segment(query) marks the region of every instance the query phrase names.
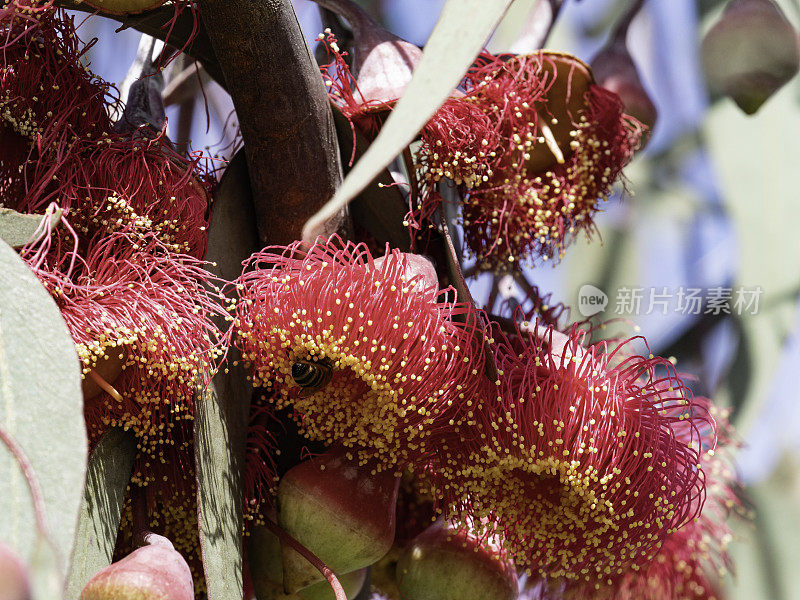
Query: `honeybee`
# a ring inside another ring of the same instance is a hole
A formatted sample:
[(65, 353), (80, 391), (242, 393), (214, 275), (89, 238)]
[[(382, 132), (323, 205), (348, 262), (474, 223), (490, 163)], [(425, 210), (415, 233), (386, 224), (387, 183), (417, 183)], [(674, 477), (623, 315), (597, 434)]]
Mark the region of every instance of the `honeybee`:
[(294, 382), (301, 388), (300, 395), (301, 398), (307, 397), (325, 388), (331, 382), (333, 371), (332, 363), (326, 359), (317, 361), (305, 360), (297, 360), (292, 364), (291, 373)]

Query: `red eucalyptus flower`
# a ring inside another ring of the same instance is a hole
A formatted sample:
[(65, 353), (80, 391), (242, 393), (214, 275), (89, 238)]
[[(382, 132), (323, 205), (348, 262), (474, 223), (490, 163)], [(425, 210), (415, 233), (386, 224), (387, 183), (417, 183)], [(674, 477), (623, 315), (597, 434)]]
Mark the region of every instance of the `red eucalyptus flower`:
[(485, 52), (478, 64), (468, 72), (464, 83), (465, 97), (448, 99), (422, 132), (422, 144), (418, 157), (418, 166), (424, 189), (413, 220), (419, 225), (442, 201), (434, 187), (439, 180), (448, 179), (461, 187), (464, 196), (463, 217), (466, 244), (476, 258), (486, 261), (486, 268), (502, 270), (514, 262), (541, 255), (544, 259), (563, 255), (564, 248), (577, 231), (592, 229), (592, 217), (638, 146), (642, 130), (641, 124), (624, 114), (622, 103), (616, 95), (595, 84), (590, 69), (577, 58), (564, 54), (541, 51), (527, 56), (494, 56)]
[(71, 18), (49, 6), (28, 7), (19, 0), (0, 10), (0, 47), (3, 51), (0, 75), (0, 205), (24, 212), (41, 212), (53, 201), (69, 213), (72, 222), (87, 240), (125, 229), (133, 237), (155, 233), (170, 250), (202, 257), (204, 253), (209, 178), (200, 173), (198, 155), (188, 159), (175, 152), (163, 135), (152, 138), (136, 135), (132, 138), (112, 132), (106, 96), (111, 86), (92, 75), (80, 60), (91, 44), (81, 44)]
[(501, 408), (495, 416), (485, 413), (489, 435), (451, 452), (449, 463), (436, 466), (434, 475), (452, 516), (464, 522), (482, 523), (477, 530), (498, 535), (520, 568), (544, 577), (604, 581), (650, 559), (667, 536), (699, 513), (704, 493), (704, 475), (699, 465), (698, 426), (713, 426), (704, 407), (695, 401), (670, 362), (657, 357), (625, 356), (627, 342), (612, 348), (603, 343), (583, 348), (584, 334), (575, 328), (567, 335), (536, 325), (537, 336), (521, 332), (514, 337), (498, 336), (495, 358), (501, 377), (497, 391)]
[(101, 135), (112, 124), (106, 108), (106, 98), (111, 86), (97, 78), (83, 65), (82, 59), (93, 43), (83, 45), (77, 36), (73, 18), (48, 3), (20, 0), (13, 0), (0, 9), (0, 111), (1, 134), (4, 139), (6, 131), (13, 131), (45, 147), (55, 144), (66, 144), (78, 138), (82, 139)]
[(141, 137), (130, 138), (112, 134), (97, 142), (84, 142), (73, 145), (60, 162), (51, 163), (41, 160), (25, 166), (28, 182), (27, 193), (16, 201), (11, 207), (23, 212), (41, 212), (50, 202), (55, 201), (70, 214), (71, 220), (83, 239), (102, 238), (115, 231), (124, 231), (134, 239), (155, 235), (170, 252), (189, 254), (201, 259), (205, 252), (210, 179), (199, 171), (200, 155), (186, 159), (173, 150), (163, 133), (155, 138)]
[(732, 569), (731, 559), (726, 550), (734, 536), (728, 522), (732, 516), (746, 517), (746, 513), (740, 498), (740, 484), (731, 459), (732, 452), (738, 445), (732, 438), (732, 430), (724, 412), (709, 405), (709, 409), (717, 420), (720, 436), (716, 450), (712, 449), (713, 431), (703, 431), (703, 451), (700, 462), (706, 475), (707, 499), (700, 515), (667, 537), (655, 557), (637, 571), (629, 571), (614, 579), (612, 585), (592, 586), (582, 585), (566, 588), (565, 598), (596, 600), (707, 600), (720, 599), (720, 579)]
[[(86, 399), (85, 409), (90, 437), (95, 442), (108, 427), (119, 426), (132, 429), (137, 435), (141, 451), (151, 459), (158, 461), (164, 447), (174, 443), (172, 432), (182, 421), (192, 418), (195, 387), (208, 381), (220, 351), (218, 345), (219, 332), (211, 319), (214, 314), (225, 314), (210, 287), (212, 279), (201, 261), (189, 256), (168, 253), (153, 235), (134, 240), (121, 232), (109, 236), (90, 248), (85, 258), (80, 256), (55, 233), (52, 245), (49, 241), (25, 253), (26, 260), (55, 300), (75, 342), (85, 377), (91, 377), (92, 370), (102, 370), (106, 363), (117, 363), (113, 381), (101, 381), (102, 393)], [(133, 475), (146, 481), (151, 478), (144, 467)]]
[(300, 243), (265, 250), (252, 256), (238, 284), (240, 299), (236, 315), (236, 342), (253, 372), (254, 385), (273, 389), (278, 407), (292, 406), (304, 436), (332, 444), (338, 442), (376, 458), (384, 469), (415, 462), (428, 453), (426, 440), (436, 428), (456, 428), (474, 419), (480, 407), (474, 398), (475, 381), (482, 368), (482, 357), (476, 334), (476, 316), (468, 306), (455, 303), (437, 289), (432, 267), (420, 269), (413, 258), (393, 250), (380, 261), (374, 260), (363, 244), (345, 243), (335, 236), (327, 242), (320, 240), (306, 252)]

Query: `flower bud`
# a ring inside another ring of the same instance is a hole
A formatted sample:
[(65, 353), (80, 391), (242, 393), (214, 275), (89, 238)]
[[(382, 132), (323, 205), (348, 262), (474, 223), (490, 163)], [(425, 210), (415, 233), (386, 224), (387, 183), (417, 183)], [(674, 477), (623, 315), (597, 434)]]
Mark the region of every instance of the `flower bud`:
[(15, 552), (3, 544), (0, 544), (0, 599), (5, 600), (30, 600), (31, 596), (30, 583), (26, 567)]
[(401, 554), (397, 567), (397, 580), (401, 597), (407, 600), (449, 600), (454, 597), (463, 600), (514, 600), (517, 596), (518, 587), (516, 573), (513, 567), (502, 558), (501, 554), (486, 542), (481, 542), (464, 530), (455, 530), (437, 522), (414, 539)]
[(167, 538), (151, 533), (146, 536), (146, 546), (139, 548), (124, 558), (98, 571), (87, 584), (81, 593), (80, 600), (190, 600), (194, 599), (194, 588), (190, 568), (184, 559), (174, 548), (172, 544)]
[(592, 61), (591, 66), (596, 80), (599, 85), (618, 95), (623, 103), (626, 113), (639, 121), (652, 131), (657, 119), (657, 110), (641, 81), (638, 71), (629, 52), (624, 39), (617, 39), (603, 49)]
[[(277, 496), (278, 525), (314, 554), (335, 573), (347, 573), (368, 566), (382, 557), (391, 547), (395, 530), (395, 512), (399, 480), (392, 472), (375, 472), (370, 464), (362, 465), (348, 458), (343, 450), (334, 450), (293, 467), (280, 481)], [(288, 593), (293, 593), (323, 579), (323, 575), (294, 549), (282, 543), (284, 589)]]
[(800, 37), (774, 0), (732, 0), (727, 6), (721, 18), (708, 33), (702, 43), (702, 61), (707, 81), (710, 87), (732, 98), (745, 113), (754, 114), (762, 104), (795, 75), (800, 67)]

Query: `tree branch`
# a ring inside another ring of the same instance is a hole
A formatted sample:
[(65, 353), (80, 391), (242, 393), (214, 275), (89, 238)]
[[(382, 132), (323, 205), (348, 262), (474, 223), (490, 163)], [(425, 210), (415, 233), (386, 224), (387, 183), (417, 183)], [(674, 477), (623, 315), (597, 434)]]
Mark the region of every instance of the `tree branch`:
[[(238, 116), (247, 159), (261, 243), (285, 245), (300, 238), (303, 225), (333, 194), (341, 180), (341, 169), (332, 114), (322, 78), (304, 38), (290, 0), (198, 0), (200, 13), (220, 64)], [(334, 231), (339, 223), (332, 223), (328, 230)]]

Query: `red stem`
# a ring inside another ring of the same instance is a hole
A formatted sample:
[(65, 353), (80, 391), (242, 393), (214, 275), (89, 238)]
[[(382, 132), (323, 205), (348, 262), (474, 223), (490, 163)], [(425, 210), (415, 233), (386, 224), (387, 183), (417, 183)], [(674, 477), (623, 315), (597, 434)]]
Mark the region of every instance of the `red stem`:
[(282, 543), (286, 543), (295, 550), (317, 569), (326, 579), (333, 590), (336, 600), (348, 600), (342, 587), (335, 574), (314, 554), (279, 526), (278, 524), (267, 518), (264, 525), (277, 536), (278, 536)]
[(45, 507), (42, 490), (31, 463), (18, 443), (1, 425), (0, 428), (0, 438), (9, 450), (17, 462), (29, 488), (32, 499), (34, 514), (37, 526), (40, 532), (44, 537), (48, 537), (48, 528)]

